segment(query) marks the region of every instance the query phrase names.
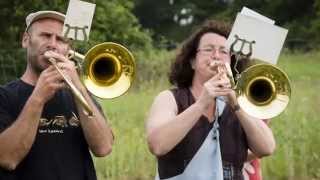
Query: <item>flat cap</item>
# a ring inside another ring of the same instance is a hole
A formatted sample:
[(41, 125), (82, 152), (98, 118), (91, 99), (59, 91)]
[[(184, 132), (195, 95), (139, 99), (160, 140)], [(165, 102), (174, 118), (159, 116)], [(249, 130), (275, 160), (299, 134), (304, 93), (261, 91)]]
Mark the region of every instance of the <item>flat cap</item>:
[(40, 19), (46, 18), (50, 18), (58, 20), (62, 22), (64, 22), (65, 18), (65, 15), (59, 12), (55, 11), (36, 11), (38, 12), (30, 13), (26, 18), (26, 32), (32, 24), (34, 22)]

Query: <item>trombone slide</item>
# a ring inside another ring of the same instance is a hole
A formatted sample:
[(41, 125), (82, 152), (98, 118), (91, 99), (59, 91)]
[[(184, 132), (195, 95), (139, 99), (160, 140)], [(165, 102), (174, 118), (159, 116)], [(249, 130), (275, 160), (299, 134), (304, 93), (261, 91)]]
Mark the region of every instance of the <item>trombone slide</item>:
[(70, 88), (76, 99), (80, 102), (83, 107), (85, 112), (88, 116), (92, 116), (92, 110), (88, 103), (82, 94), (75, 86), (65, 75), (57, 65), (56, 60), (53, 58), (49, 58), (49, 60), (58, 72), (63, 78), (64, 80)]

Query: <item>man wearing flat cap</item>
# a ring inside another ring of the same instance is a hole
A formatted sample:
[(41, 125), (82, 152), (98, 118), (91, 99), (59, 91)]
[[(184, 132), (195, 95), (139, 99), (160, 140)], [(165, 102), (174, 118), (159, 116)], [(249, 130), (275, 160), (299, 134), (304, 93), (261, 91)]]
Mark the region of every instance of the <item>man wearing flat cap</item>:
[[(23, 76), (0, 87), (0, 179), (19, 180), (97, 180), (90, 151), (96, 156), (100, 157), (108, 155), (111, 151), (113, 140), (112, 131), (100, 107), (91, 96), (81, 82), (73, 62), (67, 59), (67, 55), (70, 48), (70, 41), (62, 36), (65, 15), (55, 11), (39, 11), (26, 16), (26, 27), (22, 41), (22, 47), (26, 49), (27, 55), (27, 66)], [(49, 58), (54, 58), (61, 70), (83, 95), (92, 110), (92, 116), (88, 116), (81, 105), (66, 86), (65, 81), (54, 66), (49, 62)]]

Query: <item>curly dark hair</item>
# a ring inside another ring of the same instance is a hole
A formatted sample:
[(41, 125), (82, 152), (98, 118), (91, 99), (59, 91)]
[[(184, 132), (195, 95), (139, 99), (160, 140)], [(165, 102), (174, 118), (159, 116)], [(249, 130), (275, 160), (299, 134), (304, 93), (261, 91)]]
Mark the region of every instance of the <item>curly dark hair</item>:
[(231, 25), (222, 21), (208, 20), (193, 33), (183, 44), (174, 61), (171, 65), (171, 70), (169, 74), (169, 80), (171, 84), (176, 86), (180, 88), (183, 88), (191, 86), (193, 77), (194, 75), (194, 71), (191, 66), (191, 62), (195, 57), (199, 43), (200, 39), (205, 33), (212, 32), (218, 34), (227, 38), (231, 30)]

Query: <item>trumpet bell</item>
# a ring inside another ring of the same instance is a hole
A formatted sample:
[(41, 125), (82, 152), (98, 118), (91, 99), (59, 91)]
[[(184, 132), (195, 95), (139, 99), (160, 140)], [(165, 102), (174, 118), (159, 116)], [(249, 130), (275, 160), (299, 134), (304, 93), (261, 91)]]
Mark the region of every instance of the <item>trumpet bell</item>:
[(126, 92), (132, 84), (135, 74), (135, 63), (134, 58), (130, 51), (123, 46), (119, 44), (111, 42), (106, 42), (97, 45), (91, 48), (86, 54), (83, 62), (82, 69), (82, 73), (81, 77), (84, 84), (91, 93), (96, 96), (100, 98), (114, 98), (120, 96)]
[(285, 109), (289, 102), (291, 94), (290, 82), (286, 74), (280, 69), (270, 64), (257, 64), (251, 66), (241, 73), (241, 77), (238, 79), (236, 92), (237, 94), (238, 103), (246, 113), (252, 116), (256, 117), (260, 119), (268, 119), (274, 117), (278, 115)]

